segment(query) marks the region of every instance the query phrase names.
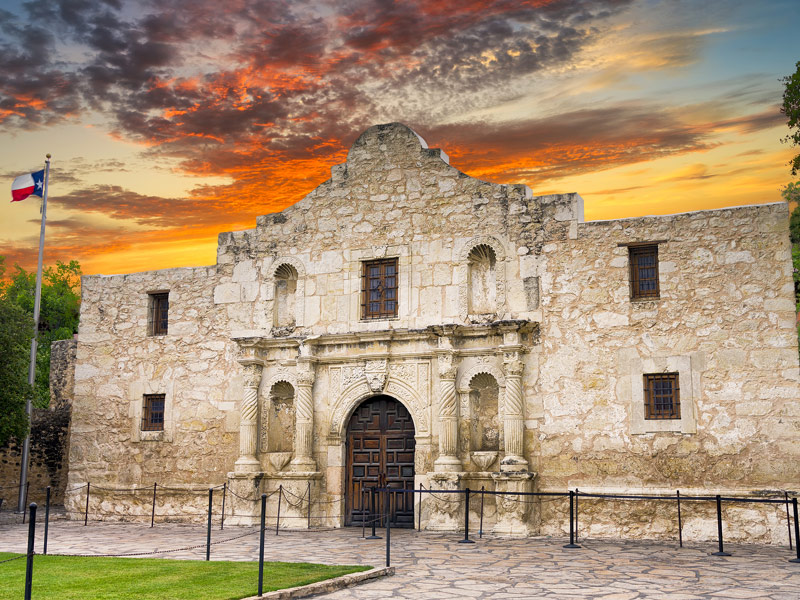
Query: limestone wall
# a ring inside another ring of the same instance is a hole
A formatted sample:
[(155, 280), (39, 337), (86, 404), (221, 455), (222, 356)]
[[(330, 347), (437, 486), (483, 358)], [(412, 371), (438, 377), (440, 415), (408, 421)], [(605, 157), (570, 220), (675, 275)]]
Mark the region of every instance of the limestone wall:
[[(256, 331), (271, 335), (315, 335), (362, 331), (421, 327), (469, 321), (467, 269), (469, 251), (481, 244), (492, 246), (496, 259), (496, 312), (486, 319), (530, 318), (538, 313), (538, 284), (531, 272), (521, 272), (520, 255), (528, 256), (540, 243), (542, 210), (538, 198), (533, 198), (526, 186), (493, 184), (470, 178), (448, 164), (446, 155), (437, 149), (428, 149), (411, 129), (395, 124), (370, 128), (355, 142), (346, 162), (333, 168), (332, 177), (296, 204), (277, 214), (259, 217), (257, 230), (220, 234), (218, 252), (219, 282), (214, 291), (214, 301), (224, 306), (234, 332)], [(399, 310), (396, 320), (363, 321), (360, 306), (362, 261), (397, 256), (399, 263)], [(298, 273), (295, 328), (275, 328), (275, 271), (286, 263)]]
[[(69, 488), (92, 482), (99, 502), (104, 488), (110, 490), (152, 486), (153, 481), (162, 484), (195, 484), (195, 488), (223, 482), (236, 457), (238, 442), (238, 403), (241, 398), (242, 378), (227, 328), (226, 315), (215, 307), (211, 290), (218, 279), (214, 266), (111, 276), (90, 276), (82, 278), (82, 302), (71, 434)], [(148, 336), (148, 293), (169, 291), (169, 326), (167, 336)], [(165, 393), (165, 422), (163, 431), (141, 431), (143, 394)], [(107, 492), (106, 513), (128, 513), (125, 494)], [(68, 498), (68, 508), (82, 514), (85, 489)]]
[[(578, 224), (577, 239), (550, 237), (542, 248), (542, 334), (539, 349), (540, 371), (535, 393), (529, 397), (528, 447), (543, 489), (579, 488), (585, 491), (635, 491), (733, 493), (797, 490), (800, 479), (800, 393), (787, 205), (778, 204), (664, 216)], [(683, 419), (668, 424), (674, 431), (653, 431), (665, 423), (642, 421), (641, 375), (666, 370), (679, 372)], [(630, 301), (627, 242), (659, 241), (660, 297), (655, 301)], [(652, 507), (628, 503), (620, 515), (602, 501), (587, 502), (587, 518), (596, 532), (632, 527), (623, 515), (630, 509), (633, 523), (653, 516)], [(775, 526), (776, 509), (764, 509), (759, 512)], [(551, 531), (545, 511), (542, 522), (543, 532)], [(740, 518), (753, 520), (754, 507)], [(704, 522), (711, 536), (713, 522)]]

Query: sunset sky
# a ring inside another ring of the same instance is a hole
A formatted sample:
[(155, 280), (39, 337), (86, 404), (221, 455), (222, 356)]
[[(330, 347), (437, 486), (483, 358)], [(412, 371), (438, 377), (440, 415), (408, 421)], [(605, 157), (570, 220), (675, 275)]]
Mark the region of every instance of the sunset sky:
[(117, 273), (213, 263), (218, 232), (255, 227), (255, 216), (285, 209), (328, 178), (330, 166), (342, 162), (352, 141), (371, 124), (402, 121), (449, 154), (451, 164), (472, 176), (499, 183), (527, 183), (535, 193), (578, 192), (584, 197), (587, 221), (780, 201), (780, 188), (791, 180), (787, 163), (794, 150), (780, 141), (788, 132), (780, 107), (783, 76), (792, 73), (800, 56), (800, 12), (797, 1), (663, 1), (629, 0), (513, 1), (448, 0), (408, 2), (372, 0), (308, 1), (184, 0), (3, 0), (0, 15), (0, 177), (7, 184), (0, 222), (0, 252), (8, 263), (35, 269), (40, 220), (38, 198), (11, 204), (10, 184), (17, 175), (41, 169), (46, 152), (53, 154), (45, 261), (79, 259), (85, 273)]

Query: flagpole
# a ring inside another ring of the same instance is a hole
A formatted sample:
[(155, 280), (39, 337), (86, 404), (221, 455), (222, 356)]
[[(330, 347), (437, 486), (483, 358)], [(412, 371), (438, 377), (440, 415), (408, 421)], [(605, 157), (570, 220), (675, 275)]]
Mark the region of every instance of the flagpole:
[(46, 154), (44, 184), (41, 215), (41, 224), (34, 308), (34, 326), (31, 347), (28, 380), (31, 389), (26, 402), (26, 412), (29, 426), (29, 430), (24, 440), (22, 453), (18, 505), (17, 511), (21, 513), (25, 511), (25, 493), (27, 485), (29, 459), (30, 453), (30, 429), (32, 413), (32, 397), (35, 392), (36, 358), (37, 354), (38, 330), (40, 311), (43, 257), (45, 234), (47, 201), (50, 163), (51, 154)]

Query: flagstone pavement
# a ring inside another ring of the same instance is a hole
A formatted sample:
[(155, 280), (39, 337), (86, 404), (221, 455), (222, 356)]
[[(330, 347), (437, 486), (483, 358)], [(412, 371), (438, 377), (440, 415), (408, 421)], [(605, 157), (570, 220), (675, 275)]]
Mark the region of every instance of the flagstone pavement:
[[(335, 600), (401, 598), (420, 600), (477, 599), (536, 599), (651, 600), (747, 599), (752, 600), (800, 600), (800, 564), (787, 562), (795, 555), (786, 547), (725, 545), (732, 557), (709, 556), (716, 549), (714, 543), (696, 544), (680, 549), (676, 543), (580, 539), (581, 549), (563, 549), (564, 540), (547, 538), (510, 539), (485, 537), (472, 544), (459, 544), (460, 535), (400, 530), (391, 531), (391, 562), (396, 568), (396, 575), (323, 596)], [(164, 558), (203, 559), (205, 555), (206, 528), (198, 525), (157, 524), (153, 529), (147, 525), (91, 522), (85, 528), (81, 522), (59, 520), (50, 523), (48, 554), (131, 554), (159, 551)], [(266, 532), (265, 555), (268, 560), (303, 561), (326, 563), (384, 565), (386, 541), (361, 539), (361, 529), (352, 528), (324, 531)], [(227, 527), (222, 531), (216, 525), (212, 533), (211, 560), (258, 560), (258, 528)], [(26, 552), (27, 525), (3, 522), (0, 526), (0, 551)], [(38, 523), (35, 552), (42, 552), (43, 527)]]

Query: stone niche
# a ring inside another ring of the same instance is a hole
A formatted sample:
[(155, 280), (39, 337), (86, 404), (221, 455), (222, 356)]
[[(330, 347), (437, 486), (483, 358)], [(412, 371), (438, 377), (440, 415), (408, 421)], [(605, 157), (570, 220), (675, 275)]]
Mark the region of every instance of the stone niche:
[(499, 386), (494, 377), (486, 373), (480, 373), (471, 379), (469, 392), (470, 412), (471, 419), (470, 426), (470, 448), (474, 451), (498, 451), (500, 440), (499, 397)]
[(274, 452), (292, 452), (294, 448), (295, 410), (295, 390), (289, 382), (279, 381), (273, 385), (269, 393), (269, 403), (267, 433), (267, 447), (263, 451)]

